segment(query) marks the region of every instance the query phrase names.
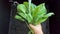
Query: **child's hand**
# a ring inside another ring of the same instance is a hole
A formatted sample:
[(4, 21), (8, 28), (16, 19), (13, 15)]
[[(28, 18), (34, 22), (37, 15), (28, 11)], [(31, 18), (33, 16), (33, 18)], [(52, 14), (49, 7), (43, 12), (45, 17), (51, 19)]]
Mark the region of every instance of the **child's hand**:
[(33, 30), (35, 34), (43, 34), (41, 24), (39, 24), (35, 26), (31, 24), (28, 25), (33, 29)]

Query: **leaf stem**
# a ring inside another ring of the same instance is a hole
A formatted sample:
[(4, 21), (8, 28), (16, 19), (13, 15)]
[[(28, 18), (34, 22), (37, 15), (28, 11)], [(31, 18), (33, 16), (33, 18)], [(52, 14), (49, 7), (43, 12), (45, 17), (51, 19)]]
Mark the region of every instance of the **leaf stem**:
[(32, 13), (30, 11), (31, 1), (32, 0), (28, 0), (29, 4), (29, 13)]
[(33, 30), (30, 28), (29, 24), (25, 21), (26, 24), (30, 31), (29, 30), (28, 34), (32, 34), (30, 33), (34, 34)]

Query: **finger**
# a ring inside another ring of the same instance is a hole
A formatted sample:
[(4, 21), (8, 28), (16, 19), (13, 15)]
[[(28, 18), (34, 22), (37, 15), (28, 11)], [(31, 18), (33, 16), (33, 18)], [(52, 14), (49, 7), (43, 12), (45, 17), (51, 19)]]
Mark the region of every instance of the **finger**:
[(28, 25), (34, 30), (35, 28), (35, 26), (31, 24)]

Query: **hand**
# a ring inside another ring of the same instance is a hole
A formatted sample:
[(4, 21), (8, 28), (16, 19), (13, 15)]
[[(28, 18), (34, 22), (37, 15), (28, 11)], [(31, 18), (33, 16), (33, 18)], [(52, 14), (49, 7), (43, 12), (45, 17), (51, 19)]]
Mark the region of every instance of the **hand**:
[(43, 33), (42, 29), (41, 24), (39, 24), (35, 26), (31, 24), (28, 25), (31, 27), (35, 34), (43, 34)]

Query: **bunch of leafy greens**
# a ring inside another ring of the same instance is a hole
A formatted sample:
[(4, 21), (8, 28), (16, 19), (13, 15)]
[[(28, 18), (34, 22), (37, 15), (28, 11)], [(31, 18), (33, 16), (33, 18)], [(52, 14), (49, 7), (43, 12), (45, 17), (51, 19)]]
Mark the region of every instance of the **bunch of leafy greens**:
[[(50, 12), (52, 13), (47, 13), (47, 10), (45, 6), (45, 3), (39, 4), (37, 7), (35, 4), (31, 3), (31, 1), (27, 2), (23, 2), (23, 4), (18, 4), (17, 7), (17, 14), (15, 15), (15, 19), (17, 19), (23, 21), (27, 21), (28, 24), (31, 24), (36, 25), (42, 23), (47, 20), (47, 18), (51, 16), (52, 15), (54, 15), (54, 13)], [(30, 29), (30, 32), (27, 34), (31, 34), (31, 32), (33, 33), (32, 29)]]

